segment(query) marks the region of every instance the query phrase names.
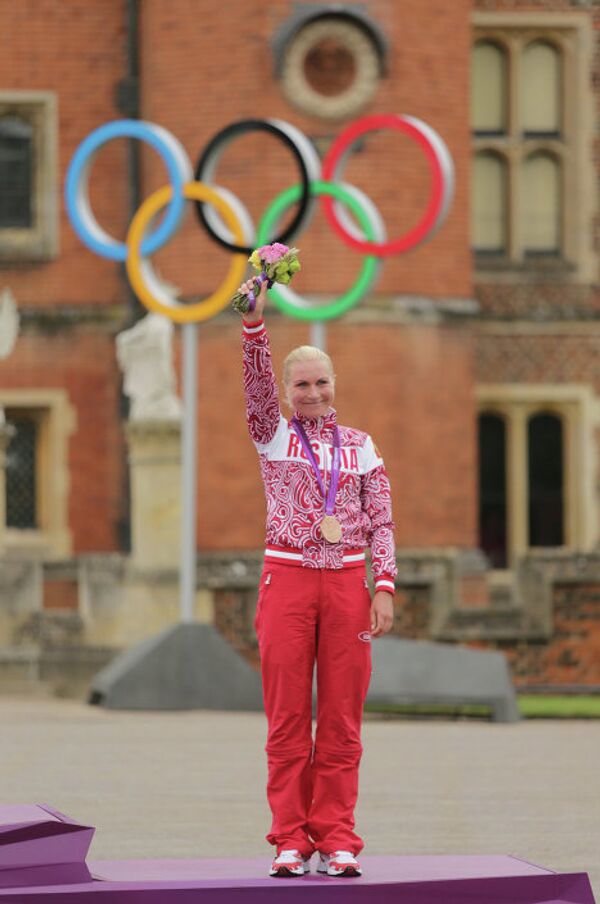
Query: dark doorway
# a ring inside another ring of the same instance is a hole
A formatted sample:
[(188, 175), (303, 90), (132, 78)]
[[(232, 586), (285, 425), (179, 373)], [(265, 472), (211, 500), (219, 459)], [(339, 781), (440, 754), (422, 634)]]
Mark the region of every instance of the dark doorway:
[(506, 444), (506, 426), (503, 418), (494, 414), (487, 413), (480, 415), (478, 427), (479, 459), (479, 546), (485, 552), (492, 568), (507, 568), (507, 562)]
[(563, 454), (563, 422), (555, 415), (544, 413), (532, 417), (528, 424), (528, 469), (529, 491), (528, 509), (529, 521), (529, 545), (533, 547), (551, 547), (564, 545), (564, 477)]

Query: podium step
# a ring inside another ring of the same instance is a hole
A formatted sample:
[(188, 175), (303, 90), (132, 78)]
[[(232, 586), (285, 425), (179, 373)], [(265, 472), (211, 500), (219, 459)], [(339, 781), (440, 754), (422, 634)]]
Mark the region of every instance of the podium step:
[(362, 878), (334, 879), (313, 872), (300, 879), (271, 879), (266, 874), (270, 857), (232, 860), (145, 860), (88, 862), (93, 881), (59, 885), (0, 888), (0, 904), (141, 904), (293, 904), (453, 904), (595, 904), (588, 877), (585, 873), (558, 873), (511, 856), (407, 856), (390, 857), (374, 856), (360, 857), (364, 872)]

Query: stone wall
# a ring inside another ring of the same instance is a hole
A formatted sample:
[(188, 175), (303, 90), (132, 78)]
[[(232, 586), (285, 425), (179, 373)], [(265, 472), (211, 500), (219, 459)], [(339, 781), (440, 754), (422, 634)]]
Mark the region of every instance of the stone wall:
[[(513, 582), (496, 584), (477, 559), (450, 549), (433, 555), (418, 551), (399, 556), (394, 632), (399, 637), (434, 640), (502, 651), (506, 655), (519, 688), (600, 688), (600, 555), (577, 556), (538, 554), (521, 560)], [(176, 622), (179, 618), (177, 572), (135, 570), (124, 556), (97, 556), (44, 566), (39, 563), (2, 563), (0, 589), (0, 692), (11, 687), (9, 679), (16, 674), (41, 676), (60, 694), (81, 695), (93, 674), (120, 649), (126, 648)], [(253, 626), (258, 582), (262, 563), (259, 551), (200, 556), (195, 619), (215, 624), (232, 646), (258, 668), (257, 644)], [(76, 588), (77, 609), (72, 607)]]

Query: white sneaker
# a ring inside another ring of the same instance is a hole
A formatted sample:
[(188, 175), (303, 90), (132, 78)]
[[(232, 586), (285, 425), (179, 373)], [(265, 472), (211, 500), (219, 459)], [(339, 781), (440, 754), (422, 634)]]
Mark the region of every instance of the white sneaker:
[(340, 877), (354, 877), (362, 875), (362, 871), (359, 863), (351, 852), (347, 851), (337, 851), (327, 855), (319, 854), (319, 862), (317, 866), (317, 872), (321, 873), (325, 873), (329, 876)]
[(273, 861), (268, 874), (272, 877), (296, 877), (304, 875), (310, 871), (309, 861), (302, 857), (298, 850), (282, 850)]

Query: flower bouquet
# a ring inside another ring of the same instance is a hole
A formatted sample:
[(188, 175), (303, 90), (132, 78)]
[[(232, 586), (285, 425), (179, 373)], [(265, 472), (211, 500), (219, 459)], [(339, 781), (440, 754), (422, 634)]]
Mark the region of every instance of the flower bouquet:
[[(298, 272), (301, 268), (298, 258), (299, 249), (276, 242), (269, 245), (262, 246), (254, 251), (248, 260), (260, 274), (254, 279), (255, 291), (259, 291), (262, 284), (267, 281), (269, 289), (275, 282), (286, 285), (290, 282), (294, 274)], [(238, 292), (232, 297), (232, 305), (235, 310), (242, 314), (253, 311), (256, 303), (254, 291), (245, 294)]]

